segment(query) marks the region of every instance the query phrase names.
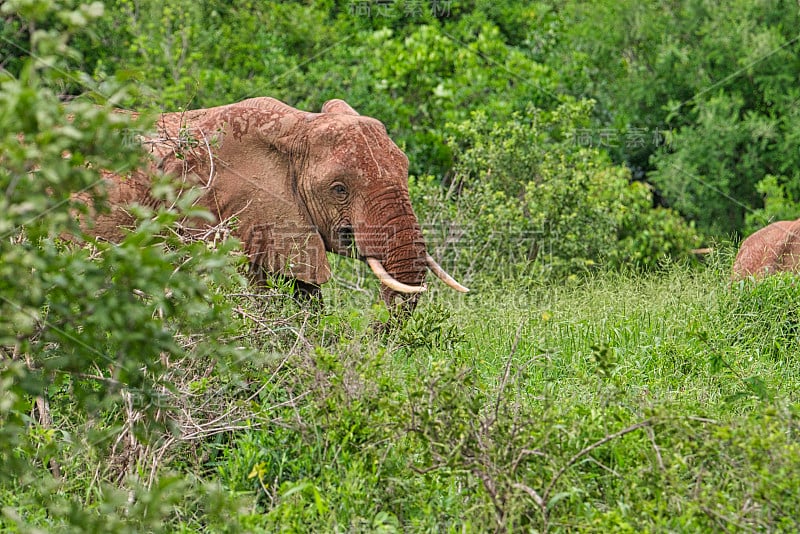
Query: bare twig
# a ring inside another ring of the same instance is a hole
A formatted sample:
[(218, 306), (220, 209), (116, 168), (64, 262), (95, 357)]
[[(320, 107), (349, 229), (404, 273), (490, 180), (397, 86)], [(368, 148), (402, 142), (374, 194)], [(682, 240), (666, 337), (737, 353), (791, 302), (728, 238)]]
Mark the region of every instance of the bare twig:
[(546, 509), (546, 503), (538, 493), (533, 489), (526, 485), (519, 483), (513, 483), (512, 486), (514, 488), (522, 491), (526, 493), (533, 499), (534, 503), (542, 509)]
[(660, 450), (655, 440), (655, 434), (651, 426), (646, 426), (645, 430), (650, 440), (656, 455), (656, 458), (658, 463), (659, 469), (663, 472), (666, 470)]
[(205, 144), (209, 160), (209, 167), (210, 165), (209, 176), (207, 182), (203, 187), (207, 189), (211, 187), (215, 174), (215, 169), (214, 156), (207, 138), (205, 132), (201, 131), (202, 138)]
[(725, 516), (709, 507), (701, 504), (699, 508), (711, 518), (714, 520), (715, 524), (725, 532), (731, 532), (731, 530), (725, 526), (727, 524), (732, 525), (737, 528), (733, 530), (755, 532), (759, 531), (758, 530), (748, 525), (737, 522), (730, 518)]
[(720, 425), (719, 421), (713, 419), (697, 416), (686, 416), (685, 418), (689, 420), (694, 421), (711, 424), (716, 425)]
[[(45, 429), (50, 429), (53, 425), (52, 417), (50, 412), (49, 403), (44, 393), (35, 397), (34, 409), (35, 413), (33, 419), (38, 421), (39, 425)], [(53, 477), (57, 480), (61, 480), (61, 470), (56, 458), (50, 458), (49, 463), (49, 468)], [(33, 362), (30, 355), (26, 355), (26, 365), (30, 371), (34, 369)]]

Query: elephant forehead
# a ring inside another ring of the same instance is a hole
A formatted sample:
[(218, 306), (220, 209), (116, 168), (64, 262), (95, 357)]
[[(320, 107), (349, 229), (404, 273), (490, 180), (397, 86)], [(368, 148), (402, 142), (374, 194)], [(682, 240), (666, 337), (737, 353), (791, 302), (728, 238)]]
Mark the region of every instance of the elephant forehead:
[(339, 131), (335, 141), (330, 147), (330, 164), (345, 174), (354, 174), (364, 179), (379, 178), (390, 178), (398, 175), (407, 176), (408, 161), (405, 155), (388, 136), (380, 123), (374, 124), (367, 122), (351, 124)]

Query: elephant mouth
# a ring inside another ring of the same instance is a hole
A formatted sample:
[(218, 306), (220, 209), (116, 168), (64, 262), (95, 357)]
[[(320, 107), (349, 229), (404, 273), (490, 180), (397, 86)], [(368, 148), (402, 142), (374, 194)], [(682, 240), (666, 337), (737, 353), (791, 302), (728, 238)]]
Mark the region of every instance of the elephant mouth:
[[(335, 244), (334, 251), (343, 255), (365, 261), (383, 285), (399, 293), (410, 294), (423, 292), (427, 289), (424, 285), (416, 286), (409, 285), (398, 281), (386, 271), (379, 259), (373, 256), (359, 253), (356, 243), (354, 228), (348, 224), (344, 224), (336, 229), (334, 233)], [(470, 290), (457, 282), (436, 263), (430, 255), (425, 254), (426, 268), (430, 270), (447, 285), (460, 292), (467, 292)]]
[(355, 234), (352, 226), (348, 225), (344, 225), (336, 230), (335, 235), (335, 250), (339, 253), (346, 256), (357, 258), (359, 257), (355, 244)]

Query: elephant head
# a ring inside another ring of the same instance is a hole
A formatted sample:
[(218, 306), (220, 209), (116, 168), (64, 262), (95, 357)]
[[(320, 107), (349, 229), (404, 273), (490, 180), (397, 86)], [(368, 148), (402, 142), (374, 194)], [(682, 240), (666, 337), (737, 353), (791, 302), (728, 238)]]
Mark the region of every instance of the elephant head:
[[(253, 98), (236, 104), (182, 113), (163, 113), (157, 123), (157, 133), (143, 140), (154, 156), (154, 165), (164, 172), (181, 177), (190, 186), (203, 189), (199, 202), (213, 213), (219, 221), (236, 220), (234, 233), (242, 242), (254, 270), (293, 278), (314, 292), (331, 277), (326, 251), (365, 260), (382, 284), (381, 292), (385, 303), (393, 309), (396, 297), (402, 296), (407, 309), (413, 307), (420, 292), (424, 291), (426, 272), (430, 270), (457, 291), (469, 291), (450, 277), (427, 253), (425, 243), (408, 194), (408, 159), (389, 137), (381, 121), (360, 115), (341, 99), (327, 102), (320, 113), (303, 112), (271, 98)], [(111, 200), (143, 201), (147, 188), (135, 177), (131, 180), (115, 180), (116, 189), (110, 193)], [(119, 227), (120, 220), (98, 221), (96, 233), (111, 232)], [(209, 227), (195, 226), (194, 232), (207, 232)]]
[(796, 272), (800, 269), (800, 219), (793, 221), (779, 221), (771, 224), (757, 231), (745, 239), (741, 244), (734, 263), (732, 278), (741, 279), (751, 276), (758, 277), (781, 271)]

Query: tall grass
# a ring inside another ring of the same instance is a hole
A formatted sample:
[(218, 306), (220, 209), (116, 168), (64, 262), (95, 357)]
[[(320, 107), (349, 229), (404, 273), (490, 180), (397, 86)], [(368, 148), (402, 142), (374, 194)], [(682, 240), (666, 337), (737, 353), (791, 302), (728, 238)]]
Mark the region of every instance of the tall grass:
[[(800, 290), (793, 276), (730, 284), (727, 258), (719, 257), (706, 266), (667, 265), (650, 274), (609, 272), (555, 283), (521, 274), (514, 280), (473, 279), (467, 296), (441, 290), (435, 282), (406, 326), (389, 331), (379, 325), (388, 318), (378, 299), (376, 283), (360, 265), (344, 260), (333, 266), (338, 278), (324, 289), (324, 310), (302, 309), (279, 286), (264, 295), (230, 295), (241, 328), (235, 339), (256, 357), (220, 366), (214, 358), (170, 362), (179, 416), (170, 415), (171, 430), (134, 450), (116, 446), (109, 456), (62, 462), (71, 484), (62, 491), (107, 495), (110, 490), (97, 484), (96, 473), (135, 453), (139, 459), (139, 481), (156, 480), (165, 497), (127, 510), (123, 492), (117, 492), (121, 515), (144, 509), (166, 531), (322, 532), (651, 531), (797, 531), (800, 492), (798, 317)], [(57, 526), (31, 503), (22, 486), (0, 493), (7, 509), (23, 513), (30, 524), (50, 529)], [(104, 512), (87, 496), (84, 517), (99, 519)], [(53, 398), (55, 412), (64, 400)]]
[(259, 513), (251, 528), (271, 529), (456, 531), (517, 530), (794, 530), (800, 497), (800, 453), (795, 392), (800, 378), (796, 324), (800, 294), (792, 277), (777, 277), (756, 285), (730, 285), (724, 261), (702, 269), (673, 265), (650, 275), (608, 273), (562, 284), (474, 282), (477, 290), (463, 298), (434, 290), (405, 329), (383, 338), (372, 333), (368, 293), (342, 293), (334, 284), (325, 296), (338, 303), (314, 337), (326, 340), (305, 358), (284, 362), (293, 388), (309, 394), (280, 411), (269, 428), (237, 434), (216, 467), (223, 484), (249, 493)]

